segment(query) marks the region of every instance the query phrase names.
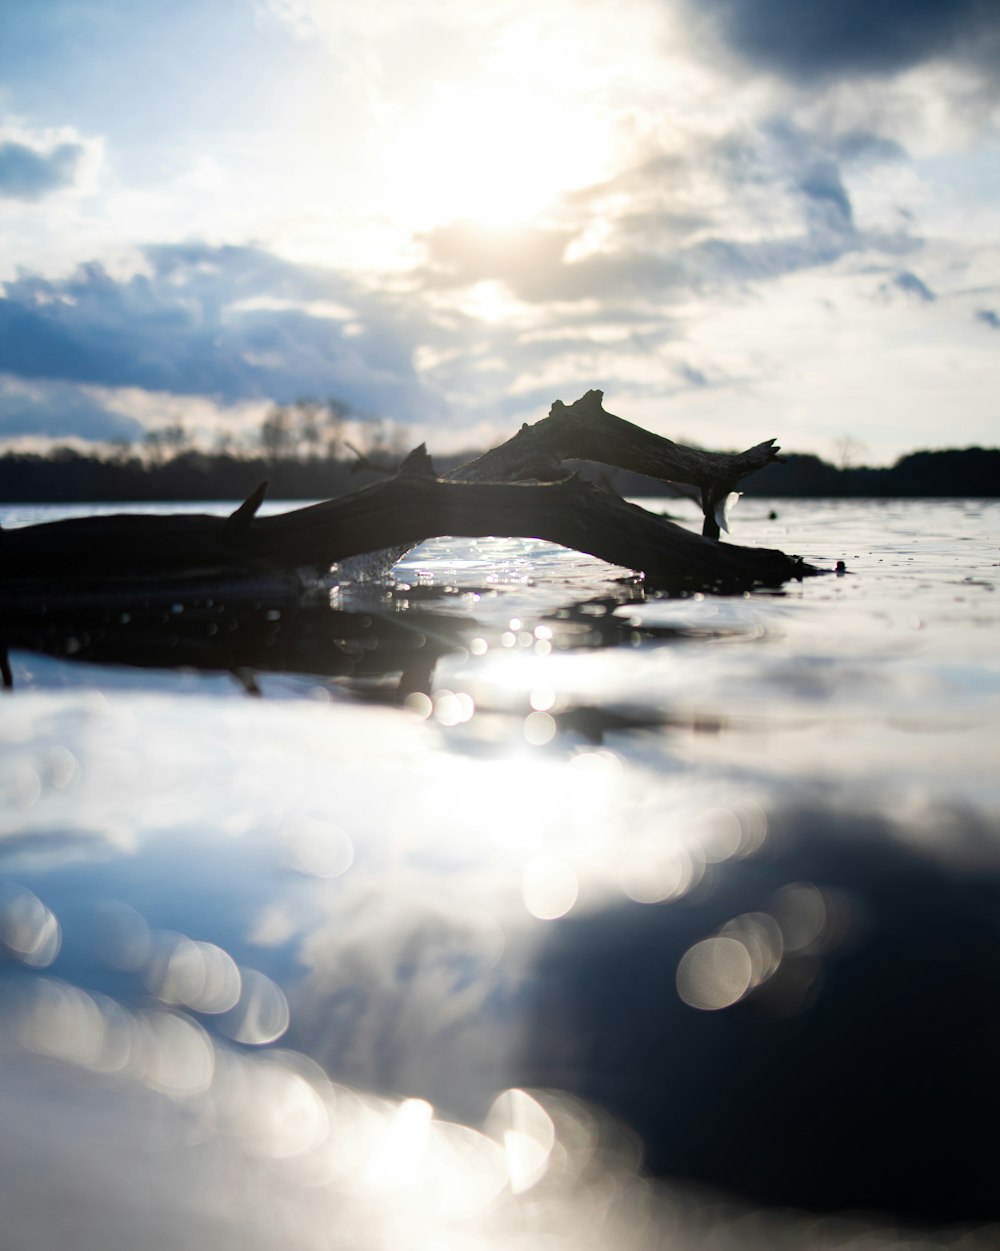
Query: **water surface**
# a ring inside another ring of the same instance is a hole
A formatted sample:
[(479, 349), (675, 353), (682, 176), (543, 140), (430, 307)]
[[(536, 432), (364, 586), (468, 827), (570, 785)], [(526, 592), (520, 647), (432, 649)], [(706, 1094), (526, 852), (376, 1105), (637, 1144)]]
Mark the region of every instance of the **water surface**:
[[(13, 686), (0, 705), (0, 936), (2, 940), (4, 1169), (15, 1245), (45, 1245), (72, 1219), (78, 1246), (414, 1246), (559, 1246), (891, 1245), (897, 1221), (917, 1224), (906, 1245), (995, 1245), (1000, 991), (997, 596), (1000, 508), (994, 501), (751, 501), (735, 510), (733, 540), (789, 550), (837, 573), (742, 597), (658, 597), (627, 571), (540, 542), (439, 540), (407, 555), (388, 586), (342, 583), (304, 616), (260, 605), (236, 615), (188, 602), (35, 635), (9, 653)], [(71, 508), (0, 509), (4, 526), (74, 514)], [(226, 632), (244, 640), (237, 662), (217, 641)]]

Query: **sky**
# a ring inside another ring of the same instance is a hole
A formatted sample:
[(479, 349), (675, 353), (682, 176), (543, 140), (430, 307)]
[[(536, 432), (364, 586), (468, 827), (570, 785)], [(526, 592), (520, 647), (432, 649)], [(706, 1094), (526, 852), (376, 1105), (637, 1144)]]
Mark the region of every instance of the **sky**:
[(486, 446), (597, 386), (609, 410), (677, 440), (735, 450), (774, 436), (785, 449), (884, 464), (913, 449), (1000, 443), (1000, 2), (980, 0), (352, 0), (0, 0), (0, 444), (13, 447), (102, 446), (177, 423), (206, 448), (230, 438), (249, 448), (270, 405), (335, 397), (363, 419), (386, 419), (441, 453)]

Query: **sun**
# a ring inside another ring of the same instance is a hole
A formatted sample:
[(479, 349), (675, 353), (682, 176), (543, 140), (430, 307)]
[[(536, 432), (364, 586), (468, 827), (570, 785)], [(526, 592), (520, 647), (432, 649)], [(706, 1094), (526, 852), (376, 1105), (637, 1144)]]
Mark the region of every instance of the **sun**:
[(488, 85), (455, 82), (439, 86), (426, 108), (403, 125), (393, 146), (397, 175), (397, 210), (412, 229), (424, 229), (460, 219), (494, 227), (510, 227), (527, 223), (546, 211), (565, 193), (605, 177), (611, 148), (605, 124), (571, 97), (527, 83)]

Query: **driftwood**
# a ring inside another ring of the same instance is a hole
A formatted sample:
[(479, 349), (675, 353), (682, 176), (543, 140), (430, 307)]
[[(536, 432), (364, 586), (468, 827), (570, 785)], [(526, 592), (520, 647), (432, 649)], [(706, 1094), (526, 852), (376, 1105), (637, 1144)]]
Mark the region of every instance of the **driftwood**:
[(720, 514), (727, 498), (744, 477), (780, 458), (774, 438), (738, 454), (711, 453), (672, 442), (603, 410), (603, 392), (594, 389), (569, 406), (555, 400), (547, 418), (531, 426), (525, 425), (513, 438), (448, 475), (452, 479), (473, 482), (522, 481), (528, 479), (551, 481), (563, 460), (587, 460), (639, 473), (664, 482), (690, 485), (699, 489), (705, 518), (703, 535), (718, 539)]
[(321, 575), (339, 562), (383, 549), (405, 550), (426, 539), (443, 535), (531, 537), (552, 541), (642, 573), (655, 583), (727, 589), (779, 583), (817, 572), (799, 559), (774, 550), (741, 547), (694, 534), (562, 469), (563, 459), (589, 459), (696, 486), (702, 493), (707, 529), (712, 530), (717, 506), (744, 476), (777, 457), (773, 440), (734, 457), (679, 446), (603, 411), (601, 393), (593, 390), (572, 406), (554, 403), (550, 416), (442, 480), (423, 447), (416, 449), (393, 478), (328, 501), (266, 518), (257, 516), (266, 483), (228, 518), (199, 515), (122, 515), (73, 519), (0, 532), (0, 588), (9, 593), (132, 583), (136, 580), (265, 578), (297, 571)]

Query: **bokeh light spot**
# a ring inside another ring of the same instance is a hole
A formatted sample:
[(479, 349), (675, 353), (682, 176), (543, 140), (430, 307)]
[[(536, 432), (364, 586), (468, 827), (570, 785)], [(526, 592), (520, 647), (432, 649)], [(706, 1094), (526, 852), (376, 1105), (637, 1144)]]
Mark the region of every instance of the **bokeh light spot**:
[(556, 693), (553, 687), (546, 685), (534, 687), (530, 692), (529, 701), (533, 710), (540, 712), (549, 712), (556, 703)]
[(285, 1033), (290, 1021), (288, 1003), (281, 989), (266, 975), (256, 970), (243, 968), (241, 972), (242, 990), (239, 1001), (233, 1009), (220, 1018), (219, 1028), (236, 1041), (252, 1045), (265, 1045), (275, 1041)]
[(30, 890), (14, 884), (5, 884), (0, 889), (0, 940), (15, 959), (31, 968), (47, 968), (55, 959), (61, 947), (61, 930), (55, 915)]
[(555, 1141), (555, 1127), (552, 1119), (539, 1102), (525, 1090), (510, 1089), (499, 1095), (492, 1105), (485, 1124), (486, 1132), (503, 1145), (511, 1188), (515, 1194), (522, 1193), (536, 1184), (545, 1175)]
[(525, 906), (529, 913), (540, 920), (553, 920), (565, 915), (574, 907), (579, 894), (579, 886), (576, 874), (570, 866), (561, 860), (550, 858), (536, 858), (528, 861), (524, 868), (522, 878), (522, 895)]
[(678, 844), (668, 844), (635, 852), (626, 858), (620, 870), (622, 889), (629, 898), (638, 903), (657, 903), (684, 895), (704, 869), (702, 862), (694, 860), (685, 848)]
[(189, 1018), (180, 1014), (163, 1010), (146, 1011), (138, 1017), (133, 1065), (139, 1075), (149, 1087), (175, 1097), (181, 1097), (208, 1090), (214, 1071), (214, 1049), (206, 1032)]
[(417, 1180), (427, 1147), (433, 1116), (433, 1106), (421, 1099), (412, 1098), (401, 1101), (385, 1125), (385, 1136), (372, 1162), (366, 1178), (368, 1185), (377, 1190), (397, 1189), (402, 1186), (411, 1185)]
[(421, 720), (427, 720), (433, 712), (433, 704), (429, 696), (423, 692), (413, 692), (407, 696), (403, 706)]
[(751, 988), (759, 986), (776, 972), (781, 962), (783, 953), (783, 936), (780, 928), (772, 916), (759, 912), (752, 912), (738, 916), (721, 928), (720, 935), (738, 940), (745, 947), (751, 959)]
[(523, 734), (526, 741), (533, 746), (543, 746), (550, 742), (556, 734), (556, 723), (554, 719), (547, 711), (535, 711), (526, 716), (523, 723)]
[(289, 843), (295, 867), (312, 876), (329, 879), (338, 877), (345, 873), (353, 864), (355, 852), (353, 842), (346, 833), (331, 821), (308, 818), (297, 822), (289, 837)]
[(771, 902), (771, 910), (783, 936), (785, 949), (790, 952), (805, 952), (815, 948), (821, 942), (827, 919), (827, 909), (822, 892), (813, 883), (797, 882), (786, 885), (776, 892)]
[(687, 1005), (700, 1010), (718, 1010), (732, 1005), (742, 998), (751, 985), (753, 966), (750, 954), (742, 942), (732, 937), (718, 936), (698, 942), (684, 954), (677, 969), (676, 984), (679, 996)]

